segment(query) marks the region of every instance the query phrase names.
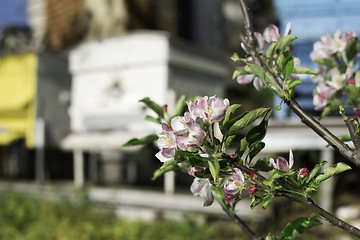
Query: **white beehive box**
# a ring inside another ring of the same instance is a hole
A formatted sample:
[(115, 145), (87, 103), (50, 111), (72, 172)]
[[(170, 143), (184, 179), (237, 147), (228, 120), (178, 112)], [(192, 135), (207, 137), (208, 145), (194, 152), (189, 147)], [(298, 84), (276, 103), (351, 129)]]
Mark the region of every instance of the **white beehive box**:
[[(178, 96), (184, 93), (188, 96), (203, 95), (215, 95), (223, 96), (224, 88), (223, 80), (228, 72), (225, 55), (209, 51), (204, 51), (196, 47), (192, 47), (186, 44), (174, 41), (165, 32), (149, 31), (141, 31), (97, 41), (85, 43), (70, 52), (70, 69), (72, 76), (72, 102), (69, 111), (71, 122), (71, 128), (74, 134), (95, 133), (113, 131), (123, 133), (128, 140), (130, 135), (137, 135), (141, 136), (153, 130), (156, 125), (143, 120), (146, 114), (139, 100), (148, 97), (160, 104), (166, 104), (174, 100), (174, 92)], [(76, 148), (77, 144), (69, 139), (65, 139), (64, 148)], [(92, 146), (86, 147), (83, 142), (79, 148), (91, 150)], [(102, 142), (97, 136), (97, 141)]]

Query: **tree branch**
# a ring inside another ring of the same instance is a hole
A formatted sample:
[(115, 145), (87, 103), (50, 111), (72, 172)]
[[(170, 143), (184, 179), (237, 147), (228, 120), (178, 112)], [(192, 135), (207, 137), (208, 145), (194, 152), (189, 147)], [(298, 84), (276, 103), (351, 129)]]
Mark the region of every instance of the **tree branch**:
[(313, 200), (304, 198), (299, 195), (294, 194), (286, 192), (279, 192), (278, 191), (277, 196), (283, 196), (287, 198), (295, 201), (299, 203), (305, 207), (319, 214), (323, 217), (330, 223), (352, 234), (357, 237), (360, 237), (360, 229), (357, 228), (349, 224), (333, 215), (320, 207), (313, 202)]
[[(309, 127), (321, 137), (330, 145), (346, 158), (360, 168), (360, 153), (358, 154), (334, 135), (326, 128), (301, 108), (301, 106), (293, 99), (284, 99), (286, 95), (278, 81), (273, 82), (275, 89), (273, 90), (277, 93), (284, 93), (279, 95), (285, 102), (293, 112), (299, 116), (303, 123)], [(249, 51), (255, 62), (261, 66), (276, 79), (278, 77), (261, 58), (257, 52), (256, 47), (256, 43), (255, 38), (253, 34), (253, 30), (252, 26), (246, 6), (243, 0), (239, 0), (240, 7), (244, 17), (244, 22), (245, 26), (246, 36), (242, 38), (242, 43), (246, 45)]]
[(242, 219), (233, 212), (232, 212), (224, 207), (223, 208), (224, 212), (225, 211), (229, 218), (231, 218), (245, 233), (249, 238), (249, 239), (254, 240), (263, 240), (263, 238), (261, 237), (257, 237), (256, 235)]

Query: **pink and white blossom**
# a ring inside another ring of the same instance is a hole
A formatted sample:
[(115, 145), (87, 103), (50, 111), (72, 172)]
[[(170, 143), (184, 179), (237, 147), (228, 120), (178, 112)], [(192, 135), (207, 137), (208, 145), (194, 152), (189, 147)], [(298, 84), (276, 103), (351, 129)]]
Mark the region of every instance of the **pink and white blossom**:
[(241, 190), (245, 181), (244, 176), (240, 169), (236, 168), (234, 173), (232, 173), (232, 178), (228, 179), (224, 186), (223, 190), (225, 194), (225, 200), (231, 203), (232, 203), (236, 196)]
[[(272, 24), (264, 30), (263, 36), (265, 41), (271, 44), (272, 43), (278, 41), (281, 37), (280, 32), (279, 34), (279, 29), (276, 25)], [(290, 21), (287, 25), (283, 36), (286, 36), (290, 34), (291, 30), (291, 24)]]
[(176, 136), (171, 128), (168, 124), (164, 123), (163, 122), (162, 127), (163, 131), (159, 134), (158, 142), (158, 146), (161, 150), (155, 155), (161, 162), (165, 162), (170, 160), (174, 157), (175, 153), (176, 143)]
[(292, 150), (290, 150), (289, 155), (289, 162), (284, 158), (280, 156), (279, 155), (276, 159), (276, 164), (273, 158), (270, 158), (270, 163), (273, 168), (273, 169), (278, 170), (285, 171), (283, 172), (288, 172), (292, 167), (294, 163), (294, 159)]
[(214, 197), (212, 193), (212, 186), (208, 178), (199, 178), (195, 177), (191, 185), (190, 189), (194, 196), (203, 198), (204, 200), (204, 206), (209, 206), (213, 203), (214, 199)]
[(186, 124), (188, 132), (188, 135), (182, 136), (178, 136), (176, 139), (176, 143), (180, 150), (186, 151), (189, 147), (196, 147), (200, 146), (204, 139), (206, 135), (206, 132), (201, 128), (200, 124), (196, 123), (193, 119), (189, 119), (191, 120)]
[(188, 107), (190, 112), (193, 116), (198, 117), (204, 120), (207, 120), (211, 122), (217, 122), (222, 120), (225, 116), (227, 109), (228, 109), (230, 104), (228, 99), (224, 99), (222, 102), (216, 95), (211, 97), (206, 96), (201, 99), (197, 100), (195, 103), (191, 102), (192, 101), (188, 102)]
[(346, 46), (347, 42), (353, 39), (356, 35), (354, 31), (345, 32), (342, 36), (340, 30), (337, 30), (333, 36), (333, 38), (328, 34), (324, 35), (320, 37), (320, 41), (315, 42), (313, 48), (313, 50), (310, 55), (310, 58), (314, 61), (317, 59), (325, 58), (329, 58), (334, 54), (338, 52), (342, 52), (345, 51)]

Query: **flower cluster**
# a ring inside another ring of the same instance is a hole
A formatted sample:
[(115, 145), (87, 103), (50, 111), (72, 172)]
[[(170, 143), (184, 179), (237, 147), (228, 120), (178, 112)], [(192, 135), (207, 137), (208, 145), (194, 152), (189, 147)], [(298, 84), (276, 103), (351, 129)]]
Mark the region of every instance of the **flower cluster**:
[[(256, 39), (257, 45), (257, 52), (261, 54), (265, 61), (267, 61), (271, 65), (276, 68), (277, 67), (276, 58), (277, 56), (271, 56), (271, 60), (266, 58), (265, 54), (267, 49), (271, 44), (281, 41), (284, 37), (289, 35), (291, 31), (291, 23), (288, 23), (285, 30), (284, 35), (280, 35), (279, 29), (276, 25), (272, 24), (266, 28), (263, 33), (255, 32), (254, 35)], [(265, 86), (262, 80), (253, 74), (240, 74), (236, 79), (238, 83), (242, 85), (244, 84), (248, 84), (252, 82), (254, 87), (258, 90), (260, 90)], [(294, 63), (295, 67), (300, 65), (300, 58), (294, 58)], [(289, 54), (292, 55), (294, 51), (293, 45), (289, 45)], [(241, 45), (245, 52), (249, 54), (248, 50), (244, 44)], [(289, 77), (292, 79), (297, 79), (299, 78), (293, 74)], [(252, 57), (248, 57), (247, 60), (250, 62), (252, 59)], [(282, 85), (283, 83), (279, 77), (279, 81)]]
[[(345, 32), (343, 35), (339, 29), (332, 37), (328, 34), (321, 37), (319, 41), (315, 42), (310, 57), (318, 66), (318, 74), (312, 79), (318, 85), (314, 91), (313, 103), (315, 106), (315, 110), (320, 110), (325, 107), (329, 107), (330, 113), (337, 111), (337, 106), (340, 104), (330, 104), (334, 101), (340, 102), (348, 107), (358, 109), (360, 106), (358, 89), (360, 88), (360, 83), (356, 79), (356, 72), (354, 69), (356, 62), (356, 56), (359, 50), (359, 44), (354, 31)], [(330, 109), (332, 105), (336, 107), (334, 109)]]
[(171, 119), (170, 125), (166, 123), (162, 123), (162, 131), (159, 135), (158, 144), (160, 151), (155, 155), (162, 163), (173, 159), (176, 149), (177, 148), (185, 152), (190, 147), (199, 147), (203, 141), (206, 135), (206, 133), (201, 127), (200, 123), (196, 122), (198, 118), (204, 121), (214, 122), (221, 121), (224, 117), (229, 106), (229, 100), (225, 98), (222, 102), (217, 96), (210, 97), (206, 96), (194, 103), (190, 101), (188, 105), (189, 112), (185, 112), (184, 116), (177, 116)]

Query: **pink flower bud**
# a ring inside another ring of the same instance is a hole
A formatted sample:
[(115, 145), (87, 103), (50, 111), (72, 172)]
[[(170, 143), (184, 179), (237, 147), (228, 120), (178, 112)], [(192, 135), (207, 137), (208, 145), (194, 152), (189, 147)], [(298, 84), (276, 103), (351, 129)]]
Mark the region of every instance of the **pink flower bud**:
[(251, 195), (255, 194), (258, 190), (258, 186), (256, 184), (252, 183), (248, 189), (248, 191), (250, 194)]
[(350, 78), (348, 81), (348, 84), (351, 85), (355, 85), (355, 79), (354, 78)]
[(230, 194), (226, 194), (224, 198), (226, 199), (224, 200), (230, 203), (233, 203), (235, 198), (236, 198), (235, 195)]
[(360, 117), (360, 108), (356, 108), (355, 111), (355, 115), (358, 117)]
[(299, 172), (299, 177), (304, 178), (308, 175), (309, 171), (307, 168), (301, 168)]

